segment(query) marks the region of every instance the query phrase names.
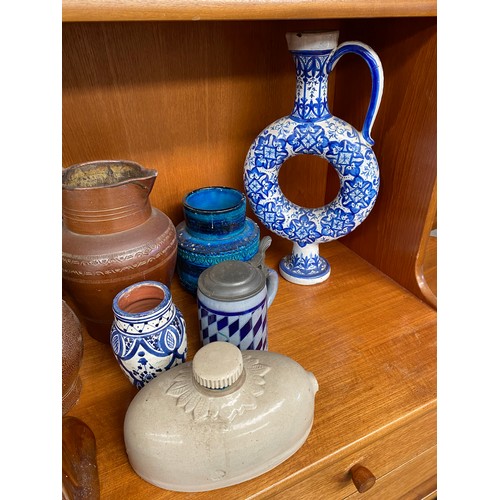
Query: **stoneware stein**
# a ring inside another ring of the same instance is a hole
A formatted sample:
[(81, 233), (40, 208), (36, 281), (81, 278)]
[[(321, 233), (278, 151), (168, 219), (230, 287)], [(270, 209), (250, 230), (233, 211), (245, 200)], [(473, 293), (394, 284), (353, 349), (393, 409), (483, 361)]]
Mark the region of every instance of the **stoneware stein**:
[(248, 261), (255, 256), (258, 250), (260, 237), (260, 230), (257, 224), (246, 216), (246, 199), (244, 193), (231, 187), (215, 186), (210, 186), (194, 190), (186, 195), (183, 200), (184, 221), (178, 224), (176, 228), (178, 243), (177, 270), (181, 285), (192, 294), (196, 295), (197, 284), (200, 274), (209, 267), (226, 260), (235, 260)]
[(216, 341), (224, 341), (232, 343), (241, 350), (268, 350), (267, 312), (276, 295), (278, 287), (278, 274), (264, 265), (264, 255), (271, 242), (271, 237), (265, 236), (259, 246), (259, 252), (248, 262), (230, 260), (219, 263), (203, 271), (198, 280), (197, 300), (200, 335), (203, 345)]
[(114, 319), (111, 330), (110, 341), (114, 354), (122, 370), (129, 379), (131, 383), (140, 389), (161, 372), (185, 361), (187, 352), (187, 341), (185, 321), (180, 311), (173, 302), (171, 293), (167, 286), (159, 282), (151, 281), (145, 281), (137, 283), (126, 288), (117, 294), (113, 302)]

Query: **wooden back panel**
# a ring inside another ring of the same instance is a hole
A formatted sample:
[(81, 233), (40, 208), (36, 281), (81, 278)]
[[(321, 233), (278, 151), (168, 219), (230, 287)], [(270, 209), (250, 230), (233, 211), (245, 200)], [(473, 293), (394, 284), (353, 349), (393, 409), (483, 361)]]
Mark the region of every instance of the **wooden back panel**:
[[(373, 46), (383, 61), (387, 86), (373, 134), (376, 143), (374, 149), (380, 164), (382, 186), (375, 208), (366, 221), (343, 242), (415, 294), (420, 294), (415, 275), (415, 266), (435, 177), (435, 66), (435, 19), (413, 19), (195, 22), (125, 22), (63, 23), (63, 91), (62, 95), (63, 167), (85, 161), (105, 159), (128, 159), (158, 170), (159, 174), (151, 197), (151, 203), (167, 214), (176, 224), (182, 220), (182, 197), (192, 189), (210, 185), (227, 185), (243, 190), (243, 164), (249, 147), (258, 133), (274, 120), (291, 112), (295, 88), (295, 70), (284, 39), (286, 31), (340, 29), (341, 41), (357, 39)], [(280, 172), (280, 186), (292, 201), (307, 207), (320, 206), (331, 199), (338, 188), (338, 180), (324, 160), (302, 156), (288, 160)], [(361, 128), (369, 94), (369, 71), (353, 56), (345, 56), (336, 68), (330, 82), (330, 103), (333, 114)]]
[[(344, 20), (341, 26), (341, 41), (359, 40), (373, 47), (382, 61), (385, 77), (384, 96), (371, 134), (375, 141), (373, 148), (379, 163), (381, 179), (379, 194), (374, 209), (362, 225), (341, 241), (350, 248), (418, 296), (435, 306), (436, 298), (421, 290), (425, 286), (421, 272), (417, 265), (417, 256), (423, 254), (435, 214), (435, 201), (433, 197), (436, 181), (437, 159), (437, 81), (436, 18), (418, 18), (414, 19), (356, 20)], [(362, 59), (354, 55), (347, 55), (338, 62), (333, 113), (360, 129), (367, 110), (371, 86), (368, 68)], [(326, 195), (331, 197), (332, 188), (328, 188)]]
[[(295, 76), (293, 62), (286, 45), (285, 32), (316, 23), (265, 22), (214, 22), (64, 23), (63, 28), (63, 166), (98, 159), (129, 159), (160, 171), (150, 200), (177, 223), (182, 220), (181, 199), (190, 190), (207, 185), (227, 185), (243, 189), (243, 164), (250, 145), (261, 130), (276, 119), (289, 114), (293, 107)], [(309, 170), (302, 173), (300, 167), (308, 158), (301, 158), (283, 169), (283, 189), (293, 199), (306, 205), (322, 205), (326, 186), (326, 167), (319, 176)], [(335, 27), (338, 23), (322, 21), (322, 27)]]

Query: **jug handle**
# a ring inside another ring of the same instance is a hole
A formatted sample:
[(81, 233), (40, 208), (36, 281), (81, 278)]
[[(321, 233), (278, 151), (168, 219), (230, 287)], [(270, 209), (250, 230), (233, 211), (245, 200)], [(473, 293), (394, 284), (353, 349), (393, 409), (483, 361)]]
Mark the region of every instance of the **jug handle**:
[(328, 73), (332, 71), (335, 65), (341, 57), (347, 53), (353, 53), (361, 56), (369, 66), (372, 80), (372, 85), (370, 101), (362, 130), (362, 135), (368, 145), (373, 146), (374, 142), (370, 135), (373, 124), (378, 111), (383, 91), (384, 80), (384, 76), (381, 62), (378, 56), (371, 47), (361, 42), (353, 41), (342, 43), (333, 53), (327, 67)]
[(267, 269), (266, 283), (267, 289), (267, 308), (269, 308), (274, 300), (277, 293), (278, 287), (278, 283), (279, 279), (278, 274), (275, 270), (268, 268)]
[(254, 257), (250, 260), (250, 264), (260, 269), (264, 274), (266, 279), (267, 295), (267, 307), (269, 308), (275, 297), (277, 292), (279, 279), (278, 274), (275, 270), (269, 268), (265, 263), (265, 253), (271, 244), (272, 240), (270, 236), (264, 236), (260, 242), (259, 245), (258, 251)]

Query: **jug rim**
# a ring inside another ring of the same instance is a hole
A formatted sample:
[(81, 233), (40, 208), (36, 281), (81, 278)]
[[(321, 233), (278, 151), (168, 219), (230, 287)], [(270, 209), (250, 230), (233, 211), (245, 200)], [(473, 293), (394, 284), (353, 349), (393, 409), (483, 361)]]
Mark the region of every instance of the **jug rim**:
[[(172, 295), (170, 290), (164, 283), (153, 280), (146, 280), (134, 283), (126, 287), (116, 294), (112, 303), (112, 309), (114, 314), (117, 319), (135, 322), (143, 322), (147, 319), (151, 319), (168, 310), (172, 305)], [(153, 305), (146, 307), (140, 307), (141, 302), (144, 302), (151, 299)], [(144, 332), (149, 334), (151, 332)]]
[[(74, 164), (62, 169), (62, 185), (64, 190), (86, 190), (99, 188), (114, 187), (126, 184), (135, 181), (145, 180), (157, 177), (158, 171), (154, 169), (149, 169), (144, 167), (138, 163), (130, 160), (93, 160)], [(104, 167), (120, 167), (118, 166), (128, 167), (129, 171), (134, 175), (125, 175), (121, 178), (119, 175), (114, 182), (105, 182), (91, 181), (87, 179), (87, 183), (79, 184), (76, 180), (72, 180), (72, 176), (77, 177), (75, 172), (85, 172)]]
[(339, 34), (339, 30), (306, 30), (304, 31), (290, 31), (285, 34), (288, 48), (291, 51), (295, 51), (302, 52), (323, 50), (332, 51), (336, 49), (338, 45)]

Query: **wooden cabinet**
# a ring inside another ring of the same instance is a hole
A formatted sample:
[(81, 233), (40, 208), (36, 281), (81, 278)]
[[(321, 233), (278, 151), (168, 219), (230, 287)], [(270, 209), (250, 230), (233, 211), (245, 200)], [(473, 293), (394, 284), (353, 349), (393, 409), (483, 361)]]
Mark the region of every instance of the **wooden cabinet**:
[[(385, 486), (386, 491), (382, 496), (380, 484), (392, 475), (396, 476), (395, 471), (399, 468), (411, 463), (415, 459), (426, 453), (435, 454), (436, 432), (436, 409), (424, 407), (416, 415), (412, 415), (403, 422), (398, 422), (378, 431), (367, 439), (368, 443), (361, 442), (353, 445), (349, 452), (344, 452), (341, 457), (332, 457), (318, 472), (311, 474), (307, 478), (282, 492), (277, 498), (305, 498), (309, 495), (321, 498), (346, 498), (352, 494), (356, 495), (356, 489), (353, 483), (351, 471), (355, 465), (359, 464), (368, 469), (375, 477), (375, 483), (363, 493), (369, 493), (375, 498), (400, 498), (400, 493), (408, 493), (407, 484), (410, 478), (404, 473), (399, 474), (399, 481), (405, 485), (397, 492)], [(423, 494), (429, 494), (434, 490), (427, 485), (422, 485)], [(417, 478), (415, 486), (420, 485)]]
[[(435, 215), (436, 181), (436, 6), (434, 1), (371, 2), (211, 1), (204, 2), (63, 0), (63, 166), (98, 159), (129, 159), (160, 172), (150, 200), (176, 223), (182, 220), (181, 198), (193, 188), (217, 184), (243, 188), (243, 162), (252, 140), (268, 123), (291, 112), (295, 80), (293, 63), (286, 47), (285, 32), (293, 30), (340, 29), (340, 41), (359, 39), (373, 47), (382, 60), (385, 74), (385, 92), (372, 135), (381, 173), (381, 189), (374, 209), (365, 222), (345, 239), (322, 245), (321, 253), (333, 265), (330, 280), (308, 288), (280, 280), (278, 294), (269, 312), (269, 348), (292, 358), (314, 373), (319, 383), (313, 429), (304, 446), (287, 461), (261, 477), (220, 491), (227, 498), (344, 498), (359, 495), (348, 472), (359, 462), (377, 477), (374, 486), (361, 495), (367, 498), (423, 498), (436, 494), (436, 298), (428, 292), (421, 270), (426, 243)], [(129, 466), (123, 443), (122, 425), (125, 412), (136, 391), (122, 374), (109, 348), (85, 334), (82, 398), (69, 414), (82, 419), (95, 433), (102, 498), (215, 498), (213, 493), (185, 495), (161, 490), (141, 480)], [(331, 112), (360, 129), (370, 93), (369, 73), (362, 61), (346, 55), (331, 76), (329, 93)], [(320, 206), (334, 197), (338, 181), (324, 162), (308, 157), (290, 159), (280, 173), (280, 184), (289, 199), (305, 206)], [(187, 320), (190, 360), (200, 346), (195, 301), (174, 279), (172, 296)], [(292, 244), (272, 234), (273, 240), (267, 261), (273, 269)]]

